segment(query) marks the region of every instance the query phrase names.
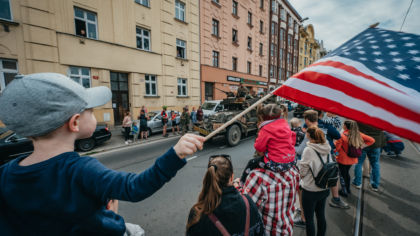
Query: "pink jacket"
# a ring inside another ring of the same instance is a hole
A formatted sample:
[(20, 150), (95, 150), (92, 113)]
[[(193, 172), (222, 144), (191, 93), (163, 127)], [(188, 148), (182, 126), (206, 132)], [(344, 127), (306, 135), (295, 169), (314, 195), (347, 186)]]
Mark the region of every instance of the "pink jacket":
[(278, 119), (268, 124), (263, 126), (260, 130), (257, 138), (254, 145), (255, 149), (259, 152), (267, 153), (265, 160), (267, 163), (267, 155), (268, 159), (278, 163), (289, 163), (295, 160), (295, 149), (294, 147), (296, 139), (296, 135), (290, 128), (286, 120), (284, 119)]

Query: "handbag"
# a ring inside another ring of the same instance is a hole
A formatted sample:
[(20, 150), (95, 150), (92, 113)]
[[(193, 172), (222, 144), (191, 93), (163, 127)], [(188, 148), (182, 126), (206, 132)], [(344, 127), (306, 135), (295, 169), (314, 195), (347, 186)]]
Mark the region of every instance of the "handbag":
[[(208, 216), (213, 223), (223, 236), (230, 236), (230, 234), (216, 216), (212, 213), (208, 215)], [(246, 206), (246, 216), (245, 229), (244, 236), (249, 236), (250, 218), (250, 211), (248, 199), (243, 195), (241, 195)]]

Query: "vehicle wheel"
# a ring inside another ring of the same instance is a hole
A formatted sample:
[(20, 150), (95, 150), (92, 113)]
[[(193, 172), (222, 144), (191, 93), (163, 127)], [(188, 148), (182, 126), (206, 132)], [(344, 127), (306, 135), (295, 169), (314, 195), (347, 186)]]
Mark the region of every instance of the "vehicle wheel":
[(79, 141), (77, 146), (79, 150), (84, 151), (84, 152), (89, 151), (93, 149), (95, 145), (95, 143), (94, 139), (90, 138), (86, 139), (80, 140)]
[(236, 124), (234, 124), (228, 128), (226, 134), (226, 139), (228, 143), (229, 146), (236, 146), (240, 142), (241, 136), (242, 135), (240, 127)]

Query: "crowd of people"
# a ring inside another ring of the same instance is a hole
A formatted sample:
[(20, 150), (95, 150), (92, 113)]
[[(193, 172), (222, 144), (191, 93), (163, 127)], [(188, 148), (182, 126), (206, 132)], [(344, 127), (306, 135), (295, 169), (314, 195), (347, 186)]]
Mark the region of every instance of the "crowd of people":
[[(168, 123), (170, 122), (172, 134), (175, 135), (183, 135), (187, 133), (190, 129), (192, 125), (199, 123), (203, 120), (204, 113), (200, 105), (197, 110), (193, 106), (190, 113), (188, 105), (182, 108), (182, 113), (179, 113), (173, 110), (168, 113), (167, 106), (162, 106), (162, 110), (160, 114), (162, 125), (162, 131), (163, 137), (168, 137)], [(128, 144), (132, 142), (142, 141), (147, 139), (149, 134), (148, 129), (148, 122), (151, 118), (148, 116), (147, 109), (143, 105), (140, 110), (140, 114), (137, 118), (138, 122), (132, 118), (132, 115), (129, 111), (125, 112), (124, 117), (122, 122), (122, 126), (124, 130), (124, 134), (125, 144)], [(178, 115), (180, 117), (178, 120)]]
[[(118, 200), (137, 202), (149, 197), (176, 175), (177, 171), (186, 165), (185, 157), (202, 149), (205, 138), (190, 133), (184, 135), (148, 169), (138, 174), (115, 171), (103, 166), (96, 158), (82, 157), (73, 149), (75, 140), (92, 136), (96, 126), (96, 120), (92, 108), (106, 104), (111, 98), (111, 91), (106, 87), (87, 89), (61, 74), (49, 73), (39, 73), (17, 79), (7, 87), (0, 99), (0, 119), (10, 128), (32, 140), (35, 152), (17, 158), (0, 167), (0, 227), (3, 235), (89, 235), (132, 235), (131, 229), (140, 235), (145, 232), (140, 228), (126, 223), (118, 213)], [(292, 235), (295, 222), (301, 221), (301, 225), (305, 226), (307, 235), (325, 235), (327, 228), (325, 213), (326, 200), (331, 191), (330, 207), (350, 208), (340, 197), (350, 193), (349, 168), (355, 164), (355, 177), (352, 184), (360, 188), (362, 174), (361, 169), (364, 161), (367, 156), (371, 165), (371, 189), (377, 192), (380, 182), (380, 169), (379, 158), (381, 150), (386, 144), (398, 143), (398, 138), (389, 138), (387, 143), (383, 132), (372, 127), (347, 119), (341, 128), (341, 121), (331, 114), (324, 119), (322, 111), (308, 110), (304, 112), (304, 126), (293, 120), (291, 130), (287, 117), (287, 109), (276, 104), (260, 105), (257, 110), (259, 130), (254, 145), (256, 152), (245, 169), (243, 181), (234, 177), (231, 157), (223, 154), (210, 156), (197, 202), (192, 205), (186, 224), (186, 235)], [(146, 109), (142, 108), (139, 118), (140, 132), (145, 132), (148, 118)], [(185, 106), (181, 126), (185, 126), (190, 119), (200, 121), (199, 111), (192, 118)], [(295, 202), (299, 199), (301, 215), (295, 220)], [(66, 94), (81, 94), (75, 102), (69, 103)], [(389, 151), (401, 152), (401, 145), (389, 145)], [(124, 119), (123, 126), (130, 128), (131, 118)], [(162, 111), (162, 117), (169, 119), (165, 106)], [(15, 106), (2, 106), (12, 101)], [(22, 80), (31, 86), (21, 86)], [(30, 87), (31, 92), (23, 90)], [(38, 103), (29, 103), (35, 99)]]

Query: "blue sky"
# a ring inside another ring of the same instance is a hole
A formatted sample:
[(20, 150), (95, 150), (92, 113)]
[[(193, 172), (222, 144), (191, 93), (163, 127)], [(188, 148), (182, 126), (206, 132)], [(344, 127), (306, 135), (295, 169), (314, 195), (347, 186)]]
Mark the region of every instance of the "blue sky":
[[(411, 0), (288, 0), (303, 18), (308, 17), (310, 18), (304, 22), (304, 25), (309, 24), (313, 24), (315, 31), (315, 37), (320, 40), (324, 40), (324, 46), (329, 50), (333, 50), (348, 40), (374, 23), (380, 22), (379, 28), (399, 31), (407, 10), (410, 4)], [(401, 31), (420, 35), (420, 0), (414, 0), (403, 27)]]

